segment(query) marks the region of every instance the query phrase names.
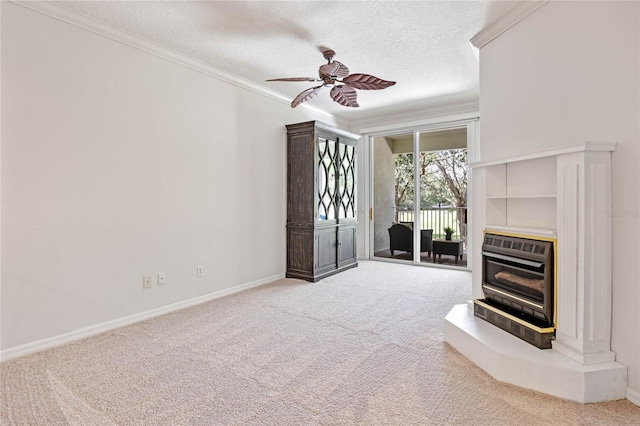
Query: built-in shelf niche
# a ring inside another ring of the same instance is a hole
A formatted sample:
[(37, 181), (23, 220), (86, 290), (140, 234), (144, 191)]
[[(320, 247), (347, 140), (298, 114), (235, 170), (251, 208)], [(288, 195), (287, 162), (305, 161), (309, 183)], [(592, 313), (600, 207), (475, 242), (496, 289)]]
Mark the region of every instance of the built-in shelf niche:
[(554, 231), (556, 227), (556, 157), (540, 157), (490, 165), (486, 167), (486, 212), (487, 226), (493, 226), (536, 229)]

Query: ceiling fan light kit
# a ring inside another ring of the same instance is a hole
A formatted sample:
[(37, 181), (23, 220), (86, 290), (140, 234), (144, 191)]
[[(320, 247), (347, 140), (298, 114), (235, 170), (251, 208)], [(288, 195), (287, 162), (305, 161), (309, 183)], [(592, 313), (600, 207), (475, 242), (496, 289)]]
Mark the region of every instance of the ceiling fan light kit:
[(363, 90), (380, 90), (397, 84), (393, 81), (387, 81), (371, 75), (362, 73), (350, 74), (348, 67), (341, 63), (332, 59), (336, 52), (330, 49), (326, 49), (321, 52), (328, 63), (319, 67), (319, 78), (307, 77), (298, 77), (270, 79), (265, 81), (299, 81), (322, 82), (320, 85), (307, 89), (295, 97), (290, 105), (293, 109), (300, 104), (309, 100), (317, 95), (322, 88), (327, 87), (331, 87), (330, 95), (333, 100), (341, 105), (348, 107), (358, 107), (357, 96), (356, 89)]

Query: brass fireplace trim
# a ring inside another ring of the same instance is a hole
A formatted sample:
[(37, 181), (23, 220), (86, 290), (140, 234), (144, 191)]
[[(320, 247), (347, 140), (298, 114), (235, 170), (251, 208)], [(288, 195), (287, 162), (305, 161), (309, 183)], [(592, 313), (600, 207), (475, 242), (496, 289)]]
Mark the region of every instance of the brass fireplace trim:
[(497, 314), (505, 317), (525, 327), (535, 331), (539, 333), (552, 333), (555, 331), (555, 327), (550, 327), (544, 328), (538, 327), (534, 325), (512, 315), (503, 311), (492, 306), (487, 304), (480, 299), (475, 299), (474, 303), (481, 306), (486, 309), (492, 311)]

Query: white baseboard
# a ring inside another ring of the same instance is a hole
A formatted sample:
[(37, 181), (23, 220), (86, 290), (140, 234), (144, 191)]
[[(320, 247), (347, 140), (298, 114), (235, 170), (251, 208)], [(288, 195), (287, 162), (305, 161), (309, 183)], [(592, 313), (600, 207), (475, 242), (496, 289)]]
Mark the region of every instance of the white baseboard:
[(626, 394), (626, 398), (635, 405), (640, 406), (640, 392), (627, 388)]
[(183, 309), (239, 292), (266, 284), (285, 278), (285, 274), (283, 273), (210, 293), (143, 312), (76, 330), (66, 333), (0, 351), (0, 362), (41, 351), (106, 332), (115, 329), (165, 314)]

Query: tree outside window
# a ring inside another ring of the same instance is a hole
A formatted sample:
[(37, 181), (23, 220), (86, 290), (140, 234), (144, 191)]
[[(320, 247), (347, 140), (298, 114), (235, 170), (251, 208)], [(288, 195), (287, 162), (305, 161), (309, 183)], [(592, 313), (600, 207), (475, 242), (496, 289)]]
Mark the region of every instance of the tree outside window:
[[(450, 150), (419, 152), (419, 176), (421, 188), (420, 210), (428, 210), (435, 207), (447, 207), (456, 208), (458, 224), (462, 238), (466, 240), (466, 210), (467, 172), (467, 148)], [(395, 155), (395, 166), (396, 221), (398, 221), (398, 211), (412, 211), (414, 207), (414, 179), (413, 152)]]

